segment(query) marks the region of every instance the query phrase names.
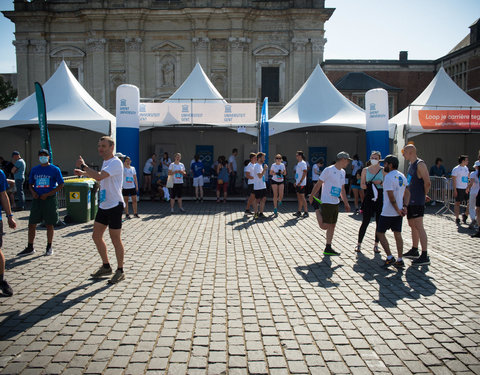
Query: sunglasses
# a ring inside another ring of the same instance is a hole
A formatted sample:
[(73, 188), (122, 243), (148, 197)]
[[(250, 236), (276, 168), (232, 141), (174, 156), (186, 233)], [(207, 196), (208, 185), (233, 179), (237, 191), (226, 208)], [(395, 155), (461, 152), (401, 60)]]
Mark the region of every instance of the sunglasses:
[(281, 160), (281, 158), (274, 158), (277, 160)]

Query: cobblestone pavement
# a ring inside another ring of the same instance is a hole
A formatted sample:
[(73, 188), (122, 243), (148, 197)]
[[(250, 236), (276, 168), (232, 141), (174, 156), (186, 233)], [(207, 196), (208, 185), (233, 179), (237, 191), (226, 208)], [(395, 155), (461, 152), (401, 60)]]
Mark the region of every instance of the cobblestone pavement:
[[(411, 373), (480, 373), (480, 272), (476, 261), (480, 255), (480, 240), (470, 238), (466, 225), (458, 229), (451, 217), (427, 215), (425, 219), (430, 241), (431, 265), (418, 268), (409, 267), (402, 271), (383, 269), (381, 256), (372, 254), (374, 224), (368, 229), (361, 255), (354, 252), (360, 217), (341, 212), (333, 245), (343, 255), (330, 258), (322, 255), (326, 234), (318, 228), (313, 211), (308, 219), (293, 219), (296, 204), (285, 203), (278, 217), (257, 223), (243, 215), (243, 203), (184, 203), (188, 213), (171, 215), (166, 203), (140, 202), (140, 219), (125, 221), (123, 237), (126, 249), (126, 280), (111, 287), (105, 280), (93, 282), (88, 275), (99, 266), (100, 260), (91, 238), (92, 223), (72, 225), (56, 231), (53, 257), (43, 257), (46, 240), (45, 229), (37, 233), (36, 254), (23, 259), (15, 256), (26, 244), (27, 213), (17, 213), (19, 227), (15, 232), (5, 228), (4, 251), (7, 261), (7, 278), (16, 293), (12, 298), (0, 297), (0, 374), (78, 373), (133, 374), (151, 373), (186, 374), (258, 374), (389, 373), (405, 375)], [(410, 230), (404, 222), (405, 249), (411, 248)], [(116, 266), (111, 244), (107, 240), (112, 266)]]

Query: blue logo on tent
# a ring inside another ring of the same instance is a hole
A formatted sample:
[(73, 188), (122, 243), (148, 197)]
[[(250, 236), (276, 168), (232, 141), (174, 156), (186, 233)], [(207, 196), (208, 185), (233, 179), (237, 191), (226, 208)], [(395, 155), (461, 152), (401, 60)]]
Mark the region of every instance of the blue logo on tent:
[(182, 111), (183, 113), (187, 112), (188, 114), (189, 110), (189, 106), (187, 105), (182, 105)]
[(376, 109), (376, 104), (374, 103), (370, 103), (370, 111), (375, 111)]
[(127, 106), (127, 104), (126, 99), (121, 99), (120, 102), (120, 106)]
[(225, 113), (230, 113), (232, 112), (231, 105), (225, 105)]
[(139, 108), (139, 112), (146, 112), (146, 108), (145, 104), (140, 104)]

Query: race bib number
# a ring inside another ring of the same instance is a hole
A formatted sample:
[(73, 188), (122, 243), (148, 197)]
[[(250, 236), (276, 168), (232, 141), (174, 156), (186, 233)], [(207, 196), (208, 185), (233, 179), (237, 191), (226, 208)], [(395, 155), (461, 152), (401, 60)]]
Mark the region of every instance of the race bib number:
[(48, 177), (41, 177), (43, 178), (38, 178), (36, 182), (36, 188), (46, 188), (50, 187), (50, 178)]
[(99, 202), (101, 203), (105, 201), (106, 199), (106, 190), (104, 189), (102, 190), (100, 190), (99, 197)]
[(134, 182), (134, 181), (133, 177), (126, 177), (126, 183), (131, 184), (135, 183)]
[(462, 180), (460, 180), (464, 183), (468, 183), (468, 177), (466, 176), (462, 176)]
[(180, 173), (175, 173), (175, 178), (180, 179), (182, 178), (182, 174)]
[(408, 175), (407, 178), (407, 183), (410, 185), (412, 177), (412, 175)]
[(335, 197), (340, 197), (341, 192), (341, 188), (337, 188), (339, 187), (332, 186), (330, 194)]

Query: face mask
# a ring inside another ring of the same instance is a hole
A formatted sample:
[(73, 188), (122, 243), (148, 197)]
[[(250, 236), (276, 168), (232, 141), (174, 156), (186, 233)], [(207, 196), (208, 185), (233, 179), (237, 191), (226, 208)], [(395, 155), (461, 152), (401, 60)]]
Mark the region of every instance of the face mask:
[(379, 160), (375, 159), (370, 159), (371, 165), (377, 165), (379, 162)]
[(48, 163), (49, 157), (47, 156), (39, 156), (39, 160), (41, 164), (45, 164)]

